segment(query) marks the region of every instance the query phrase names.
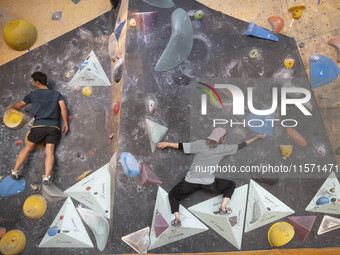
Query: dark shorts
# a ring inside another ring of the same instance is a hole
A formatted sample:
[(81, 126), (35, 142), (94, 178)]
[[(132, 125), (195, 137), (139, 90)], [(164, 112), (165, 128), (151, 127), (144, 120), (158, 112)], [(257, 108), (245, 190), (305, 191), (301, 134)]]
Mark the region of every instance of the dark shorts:
[(61, 132), (58, 128), (54, 127), (33, 127), (31, 129), (27, 139), (29, 139), (27, 140), (36, 144), (39, 144), (43, 142), (51, 144), (55, 144), (55, 145), (59, 144), (61, 137)]

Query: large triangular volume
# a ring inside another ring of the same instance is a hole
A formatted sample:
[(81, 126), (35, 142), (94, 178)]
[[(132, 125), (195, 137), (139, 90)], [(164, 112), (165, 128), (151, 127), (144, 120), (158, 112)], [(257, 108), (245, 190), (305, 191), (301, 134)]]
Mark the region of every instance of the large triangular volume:
[(139, 253), (147, 253), (147, 250), (150, 244), (150, 236), (149, 238), (150, 227), (147, 227), (145, 228), (130, 234), (122, 237), (122, 240), (126, 243), (132, 248)]
[[(158, 189), (156, 202), (154, 210), (153, 218), (150, 236), (150, 245), (149, 250), (166, 245), (173, 242), (189, 237), (208, 230), (208, 228), (186, 209), (180, 205), (179, 211), (181, 219), (181, 227), (175, 227), (170, 225), (171, 220), (175, 217), (171, 214), (170, 203), (168, 197), (168, 193), (160, 187)], [(157, 222), (156, 218), (157, 216), (157, 212), (163, 217), (168, 224), (169, 222), (169, 227), (167, 228), (157, 237), (156, 236), (155, 226), (157, 226)]]
[(76, 73), (68, 85), (73, 87), (76, 86), (111, 86), (111, 84), (106, 74), (101, 65), (94, 52), (92, 50), (90, 53), (85, 60), (85, 61), (80, 64), (80, 68)]
[(142, 166), (142, 185), (158, 184), (162, 184), (162, 181), (147, 167), (144, 163)]
[(306, 239), (312, 228), (314, 224), (316, 217), (317, 216), (290, 216), (292, 217), (288, 217), (288, 220), (294, 228), (295, 231), (297, 232), (303, 242)]
[(39, 245), (39, 247), (44, 248), (92, 248), (93, 245), (79, 216), (74, 206), (70, 197), (68, 197), (64, 204), (57, 215), (43, 239)]
[(236, 188), (232, 197), (227, 206), (232, 209), (232, 213), (229, 215), (220, 215), (213, 212), (218, 212), (222, 199), (222, 195), (217, 196), (213, 198), (200, 203), (188, 208), (191, 212), (206, 224), (214, 230), (234, 246), (238, 249), (241, 249), (245, 211), (248, 186), (247, 184), (240, 187)]
[(250, 22), (247, 29), (246, 34), (247, 35), (270, 40), (274, 41), (278, 41), (278, 38), (266, 30), (261, 27), (260, 27), (256, 24), (252, 22)]
[(325, 213), (336, 214), (340, 214), (340, 200), (338, 200), (340, 197), (340, 185), (338, 179), (337, 179), (335, 174), (332, 172), (311, 201), (305, 210), (308, 211)]
[(321, 223), (317, 233), (319, 235), (335, 230), (340, 228), (340, 219), (338, 218), (333, 217), (326, 215), (325, 215)]
[(50, 202), (57, 202), (60, 200), (62, 200), (68, 197), (67, 195), (58, 188), (52, 183), (51, 183), (47, 185), (42, 184), (42, 195)]
[(163, 126), (148, 119), (145, 119), (150, 142), (152, 154), (156, 149), (156, 147), (158, 143), (162, 140), (168, 129), (168, 128)]
[(110, 217), (110, 204), (111, 190), (110, 186), (111, 182), (111, 178), (109, 170), (109, 163), (102, 167), (97, 170), (93, 173), (71, 187), (64, 192), (69, 195), (76, 200), (104, 216), (109, 219)]
[(246, 219), (245, 232), (248, 232), (275, 221), (294, 213), (294, 211), (269, 192), (255, 182), (256, 181), (251, 180), (250, 183), (248, 199)]

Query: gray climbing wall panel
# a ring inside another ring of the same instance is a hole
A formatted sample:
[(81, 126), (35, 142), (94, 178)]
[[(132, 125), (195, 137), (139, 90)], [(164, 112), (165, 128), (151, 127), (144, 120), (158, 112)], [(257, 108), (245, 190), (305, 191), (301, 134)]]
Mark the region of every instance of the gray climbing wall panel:
[[(306, 88), (310, 86), (300, 57), (294, 39), (278, 34), (279, 43), (246, 36), (247, 23), (212, 10), (194, 1), (174, 1), (176, 7), (165, 9), (158, 8), (141, 1), (129, 0), (128, 22), (133, 12), (158, 12), (146, 34), (138, 28), (128, 27), (126, 42), (125, 66), (121, 112), (118, 157), (124, 152), (131, 152), (139, 163), (148, 165), (163, 182), (161, 186), (167, 193), (183, 178), (190, 165), (190, 157), (177, 150), (165, 148), (151, 153), (148, 133), (145, 123), (145, 117), (168, 128), (163, 140), (171, 142), (188, 142), (192, 137), (190, 122), (190, 115), (192, 108), (190, 104), (191, 88), (198, 86), (193, 81), (202, 81), (213, 78), (239, 80), (248, 79), (247, 84), (258, 77), (256, 85), (260, 87), (260, 79), (291, 78), (299, 82), (296, 86)], [(141, 174), (135, 177), (126, 177), (119, 162), (117, 169), (114, 209), (114, 219), (121, 219), (114, 222), (111, 248), (114, 253), (126, 253), (134, 251), (121, 241), (121, 237), (147, 225), (151, 226), (157, 190), (157, 185), (141, 186)], [(192, 51), (183, 63), (166, 72), (155, 72), (154, 68), (169, 40), (171, 33), (171, 14), (177, 7), (187, 11), (192, 23), (194, 40)], [(294, 146), (293, 153), (289, 159), (306, 161), (310, 159), (324, 163), (335, 163), (328, 140), (313, 97), (311, 103), (313, 107), (313, 122), (305, 120), (301, 122), (302, 132), (310, 147), (300, 147), (290, 140)], [(325, 179), (302, 179), (282, 178), (273, 186), (263, 186), (273, 195), (281, 198), (284, 203), (295, 211), (297, 215), (306, 215), (305, 208)], [(284, 144), (289, 138), (284, 129), (274, 130), (273, 138), (260, 141), (258, 145), (246, 148), (235, 155), (224, 159), (221, 164), (234, 164), (243, 165), (260, 164), (265, 159), (275, 163), (283, 161), (278, 145)], [(212, 230), (151, 250), (156, 253), (232, 251), (237, 249)], [(242, 250), (265, 249), (271, 248), (266, 238), (270, 225), (243, 234)], [(284, 248), (315, 247), (328, 247), (336, 245), (335, 237), (321, 238), (314, 229), (304, 243), (294, 239)], [(256, 134), (245, 128), (227, 129), (231, 134), (227, 139), (227, 143), (239, 143)], [(203, 191), (199, 191), (181, 202), (187, 208), (217, 195)], [(328, 153), (322, 158), (315, 154), (317, 142), (322, 143)], [(259, 49), (260, 57), (255, 61), (248, 60), (248, 52), (254, 48)], [(296, 60), (292, 70), (284, 69), (283, 60), (288, 57)], [(196, 10), (203, 10), (206, 14), (200, 25), (194, 17)], [(196, 127), (206, 130), (211, 130), (211, 123), (197, 123)], [(249, 184), (249, 178), (236, 178), (236, 185)], [(256, 96), (257, 101), (269, 98), (264, 92)], [(154, 114), (149, 111), (150, 99), (154, 104)], [(264, 85), (266, 90), (271, 87), (268, 81)], [(301, 113), (293, 116), (303, 120)], [(315, 223), (317, 225), (322, 221), (320, 216)], [(201, 135), (194, 138), (205, 138)], [(209, 124), (209, 129), (203, 128)]]

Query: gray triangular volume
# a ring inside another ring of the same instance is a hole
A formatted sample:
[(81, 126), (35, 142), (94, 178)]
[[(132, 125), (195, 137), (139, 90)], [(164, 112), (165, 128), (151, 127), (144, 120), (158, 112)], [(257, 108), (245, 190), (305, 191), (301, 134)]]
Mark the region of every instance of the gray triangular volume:
[[(64, 204), (55, 218), (50, 228), (45, 235), (43, 239), (39, 245), (39, 247), (44, 248), (92, 248), (93, 245), (79, 216), (74, 206), (70, 197), (68, 197)], [(55, 231), (50, 231), (52, 229)]]
[(152, 121), (148, 119), (145, 119), (150, 142), (152, 154), (156, 149), (157, 143), (161, 142), (168, 129), (168, 128)]
[(109, 80), (106, 75), (106, 74), (96, 56), (94, 52), (92, 50), (90, 53), (85, 60), (85, 61), (80, 64), (80, 68), (76, 73), (68, 85), (73, 87), (76, 86), (111, 86), (111, 84)]
[(294, 213), (294, 211), (269, 192), (255, 182), (256, 181), (251, 180), (250, 183), (248, 199), (247, 208), (246, 220), (245, 227), (245, 233), (250, 231), (258, 228)]
[(219, 208), (223, 197), (220, 195), (200, 203), (189, 208), (188, 209), (196, 216), (215, 231), (238, 249), (241, 249), (245, 211), (248, 186), (247, 184), (240, 187), (236, 188), (232, 197), (227, 206), (232, 209), (232, 213), (228, 216), (224, 215), (220, 215), (215, 213)]
[(335, 174), (332, 172), (321, 187), (309, 204), (306, 209), (306, 211), (325, 213), (336, 214), (340, 214), (340, 185), (338, 180)]
[(317, 233), (319, 235), (335, 230), (340, 228), (340, 219), (338, 218), (333, 217), (326, 215), (325, 215), (321, 223)]
[[(170, 205), (168, 197), (168, 193), (160, 187), (158, 189), (156, 202), (154, 210), (153, 219), (150, 236), (150, 245), (149, 250), (169, 244), (177, 241), (197, 234), (209, 229), (186, 209), (180, 205), (179, 211), (181, 219), (181, 227), (174, 227), (170, 225), (171, 220), (175, 218), (171, 213)], [(157, 237), (154, 229), (156, 213), (157, 211), (161, 214), (164, 219), (169, 223), (169, 227)]]
[(130, 234), (122, 237), (122, 240), (137, 252), (140, 253), (147, 253), (147, 250), (150, 244), (150, 236), (149, 238), (150, 227), (147, 227), (145, 228)]

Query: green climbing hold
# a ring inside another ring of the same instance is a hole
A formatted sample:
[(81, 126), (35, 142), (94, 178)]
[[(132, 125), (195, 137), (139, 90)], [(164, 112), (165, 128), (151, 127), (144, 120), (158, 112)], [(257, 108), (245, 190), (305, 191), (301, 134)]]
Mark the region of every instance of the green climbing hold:
[(196, 12), (195, 15), (195, 19), (199, 21), (200, 20), (202, 20), (204, 16), (204, 12), (200, 10)]
[(259, 56), (259, 50), (257, 49), (252, 49), (249, 53), (249, 55), (248, 55), (250, 59), (257, 59)]
[(329, 190), (329, 191), (333, 193), (335, 193), (335, 188), (334, 187)]

